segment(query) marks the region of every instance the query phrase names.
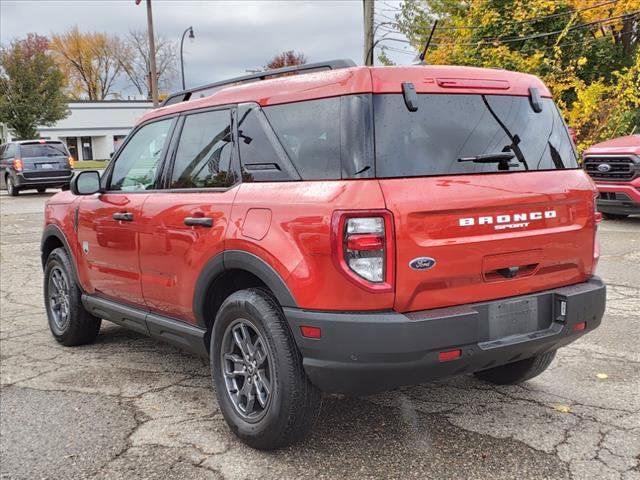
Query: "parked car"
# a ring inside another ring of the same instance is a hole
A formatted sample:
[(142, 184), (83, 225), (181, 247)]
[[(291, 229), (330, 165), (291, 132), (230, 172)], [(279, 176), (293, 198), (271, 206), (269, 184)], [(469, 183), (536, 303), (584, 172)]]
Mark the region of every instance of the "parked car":
[(444, 66), (356, 67), (349, 61), (332, 61), (250, 75), (175, 94), (141, 119), (103, 174), (86, 170), (75, 177), (70, 190), (48, 199), (42, 246), (45, 303), (51, 331), (57, 342), (71, 346), (95, 341), (102, 318), (209, 357), (220, 409), (233, 432), (253, 448), (274, 449), (301, 439), (313, 425), (321, 405), (321, 392), (365, 394), (451, 375), (474, 373), (481, 379), (498, 384), (521, 383), (545, 371), (559, 349), (599, 326), (605, 307), (605, 285), (594, 273), (598, 259), (594, 185), (578, 164), (572, 141), (547, 88), (534, 76), (500, 70)]
[(10, 142), (0, 146), (0, 182), (10, 195), (17, 196), (21, 190), (35, 189), (42, 194), (48, 188), (59, 188), (68, 189), (73, 174), (72, 170), (74, 162), (65, 145), (60, 141), (44, 140), (26, 140)]
[(625, 218), (630, 215), (640, 214), (640, 135), (636, 134), (617, 138), (594, 145), (584, 152), (584, 167), (596, 183), (599, 193), (597, 204), (598, 209), (606, 218), (613, 219)]

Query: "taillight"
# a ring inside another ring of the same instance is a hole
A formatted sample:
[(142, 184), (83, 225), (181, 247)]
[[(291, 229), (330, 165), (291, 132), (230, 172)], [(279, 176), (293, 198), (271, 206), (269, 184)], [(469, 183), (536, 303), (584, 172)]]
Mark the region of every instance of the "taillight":
[(334, 213), (332, 224), (332, 248), (334, 263), (349, 279), (368, 290), (378, 292), (387, 292), (393, 290), (394, 271), (394, 238), (393, 221), (391, 213), (385, 210), (376, 210), (372, 211), (338, 211)]
[(75, 161), (73, 157), (71, 156), (68, 157), (69, 166), (73, 169), (75, 165)]
[(19, 172), (23, 170), (23, 164), (21, 159), (18, 158), (13, 160), (13, 169)]

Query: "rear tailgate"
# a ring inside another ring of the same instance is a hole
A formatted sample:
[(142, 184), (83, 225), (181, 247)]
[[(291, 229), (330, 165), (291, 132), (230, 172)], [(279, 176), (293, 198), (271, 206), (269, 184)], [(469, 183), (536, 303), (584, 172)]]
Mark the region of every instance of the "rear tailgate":
[[(380, 183), (387, 206), (394, 216), (396, 232), (396, 290), (395, 309), (402, 312), (464, 304), (524, 294), (585, 281), (592, 273), (594, 240), (593, 185), (581, 170), (554, 171), (430, 178), (381, 179)], [(432, 258), (436, 262), (413, 262), (422, 257)]]

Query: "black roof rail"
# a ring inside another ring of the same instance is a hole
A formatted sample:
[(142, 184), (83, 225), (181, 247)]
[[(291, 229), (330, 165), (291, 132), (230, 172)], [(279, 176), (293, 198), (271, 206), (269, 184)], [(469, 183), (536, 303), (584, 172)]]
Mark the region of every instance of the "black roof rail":
[(327, 70), (355, 67), (356, 65), (351, 59), (338, 59), (322, 62), (318, 62), (275, 69), (237, 77), (196, 87), (171, 94), (163, 101), (162, 106), (165, 106), (190, 100), (194, 93), (200, 92), (228, 85), (249, 82), (259, 81), (291, 73), (309, 73), (314, 71)]

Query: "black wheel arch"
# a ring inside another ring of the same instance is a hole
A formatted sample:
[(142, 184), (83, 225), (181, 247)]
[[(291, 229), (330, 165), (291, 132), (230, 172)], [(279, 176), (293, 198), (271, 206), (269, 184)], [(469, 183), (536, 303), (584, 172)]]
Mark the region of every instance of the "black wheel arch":
[(41, 261), (43, 269), (44, 269), (49, 254), (56, 248), (64, 248), (70, 258), (72, 266), (72, 274), (77, 285), (80, 289), (79, 277), (78, 279), (76, 260), (64, 233), (60, 227), (54, 224), (49, 224), (44, 229), (41, 240)]
[(261, 258), (249, 252), (238, 250), (228, 250), (220, 253), (206, 263), (199, 276), (194, 290), (193, 307), (194, 316), (201, 327), (208, 328), (211, 324), (207, 317), (207, 312), (210, 307), (208, 304), (211, 286), (228, 272), (235, 271), (241, 271), (250, 274), (264, 284), (271, 292), (281, 306), (297, 308), (297, 304), (286, 283), (274, 269)]

